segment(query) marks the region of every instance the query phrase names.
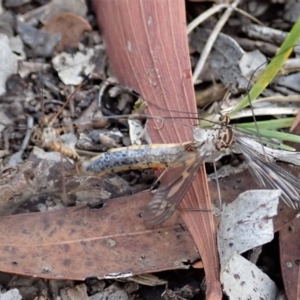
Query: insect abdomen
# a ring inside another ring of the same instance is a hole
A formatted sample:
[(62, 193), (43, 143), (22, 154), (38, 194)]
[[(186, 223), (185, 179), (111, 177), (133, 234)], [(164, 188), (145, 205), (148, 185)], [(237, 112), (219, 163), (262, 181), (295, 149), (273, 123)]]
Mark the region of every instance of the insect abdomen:
[[(124, 148), (113, 149), (81, 164), (80, 170), (85, 173), (91, 173), (99, 175), (103, 175), (128, 170), (152, 168), (161, 168), (170, 166), (180, 159), (183, 155), (186, 156), (191, 143), (178, 144), (162, 144), (152, 145), (132, 146)], [(190, 155), (195, 155), (192, 151)]]

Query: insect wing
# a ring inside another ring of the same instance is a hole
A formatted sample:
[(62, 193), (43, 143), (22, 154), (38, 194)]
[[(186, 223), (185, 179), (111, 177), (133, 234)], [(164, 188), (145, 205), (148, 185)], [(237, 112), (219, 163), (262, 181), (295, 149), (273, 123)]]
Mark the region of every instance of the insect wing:
[(269, 188), (276, 189), (280, 189), (282, 193), (281, 197), (288, 206), (294, 209), (299, 209), (300, 203), (300, 187), (299, 180), (294, 176), (281, 168), (272, 161), (266, 162), (264, 156), (257, 152), (253, 149), (250, 149), (248, 144), (244, 145), (242, 141), (238, 139), (236, 145), (238, 149), (242, 152), (247, 161), (250, 168), (250, 171), (255, 179), (257, 179), (259, 185)]
[(154, 193), (153, 197), (148, 206), (143, 214), (143, 218), (146, 224), (153, 226), (160, 224), (170, 217), (174, 212), (189, 188), (201, 165), (205, 157), (200, 155), (199, 153), (195, 152), (195, 156), (185, 161), (184, 160), (176, 165), (171, 167), (165, 171), (160, 180), (160, 185)]

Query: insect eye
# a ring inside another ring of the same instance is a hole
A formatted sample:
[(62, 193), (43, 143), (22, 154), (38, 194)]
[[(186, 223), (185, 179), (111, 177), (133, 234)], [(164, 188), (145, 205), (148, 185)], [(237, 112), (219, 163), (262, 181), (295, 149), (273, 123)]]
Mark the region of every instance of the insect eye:
[(228, 125), (230, 121), (230, 119), (228, 115), (226, 114), (224, 115), (220, 114), (219, 121), (222, 123), (220, 124)]

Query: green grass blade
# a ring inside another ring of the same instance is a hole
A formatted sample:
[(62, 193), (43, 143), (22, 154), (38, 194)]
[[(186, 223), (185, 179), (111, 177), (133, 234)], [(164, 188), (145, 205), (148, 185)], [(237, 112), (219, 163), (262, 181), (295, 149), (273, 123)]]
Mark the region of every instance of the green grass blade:
[(251, 100), (255, 100), (264, 90), (274, 78), (277, 74), (285, 62), (292, 52), (294, 47), (298, 41), (300, 37), (300, 16), (289, 33), (278, 51), (278, 54), (274, 57), (260, 77), (254, 85), (250, 91), (249, 94), (244, 97), (233, 110), (230, 114), (231, 115), (245, 107), (249, 105), (249, 96)]
[[(300, 143), (300, 136), (288, 133), (265, 129), (261, 129), (260, 132), (261, 137), (263, 137), (268, 139), (272, 139), (273, 138), (282, 141), (288, 141), (293, 142)], [(255, 135), (257, 135), (256, 131), (255, 129), (245, 128), (239, 128), (237, 125), (236, 128), (242, 131), (247, 132), (251, 132)]]
[[(261, 121), (256, 122), (259, 129), (269, 129), (273, 130), (285, 128), (290, 128), (295, 118), (293, 117), (289, 118), (285, 118), (277, 119), (273, 120)], [(236, 126), (236, 127), (241, 128), (250, 128), (256, 129), (255, 123), (254, 122), (251, 122), (247, 123), (241, 123), (237, 125)]]

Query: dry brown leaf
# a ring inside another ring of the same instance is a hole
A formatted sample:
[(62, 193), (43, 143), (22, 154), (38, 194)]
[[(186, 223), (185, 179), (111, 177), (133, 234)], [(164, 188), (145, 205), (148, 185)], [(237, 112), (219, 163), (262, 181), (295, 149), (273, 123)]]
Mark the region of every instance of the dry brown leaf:
[(146, 228), (140, 216), (143, 207), (147, 205), (151, 196), (149, 192), (145, 192), (128, 197), (120, 198), (106, 204), (104, 208), (92, 210), (88, 208), (76, 207), (63, 209), (51, 212), (22, 214), (4, 217), (0, 218), (0, 238), (1, 242), (0, 267), (1, 271), (45, 278), (83, 280), (88, 277), (95, 276), (99, 278), (112, 278), (172, 269), (187, 268), (186, 261), (195, 261), (199, 257), (191, 237), (187, 231), (178, 224), (179, 217), (178, 213), (161, 226), (155, 229)]
[(42, 29), (43, 30), (51, 34), (60, 33), (62, 34), (62, 39), (57, 46), (57, 50), (60, 52), (64, 50), (67, 47), (77, 48), (82, 35), (86, 31), (91, 31), (92, 29), (89, 23), (82, 17), (73, 13), (69, 12), (65, 12), (56, 16), (47, 22)]

